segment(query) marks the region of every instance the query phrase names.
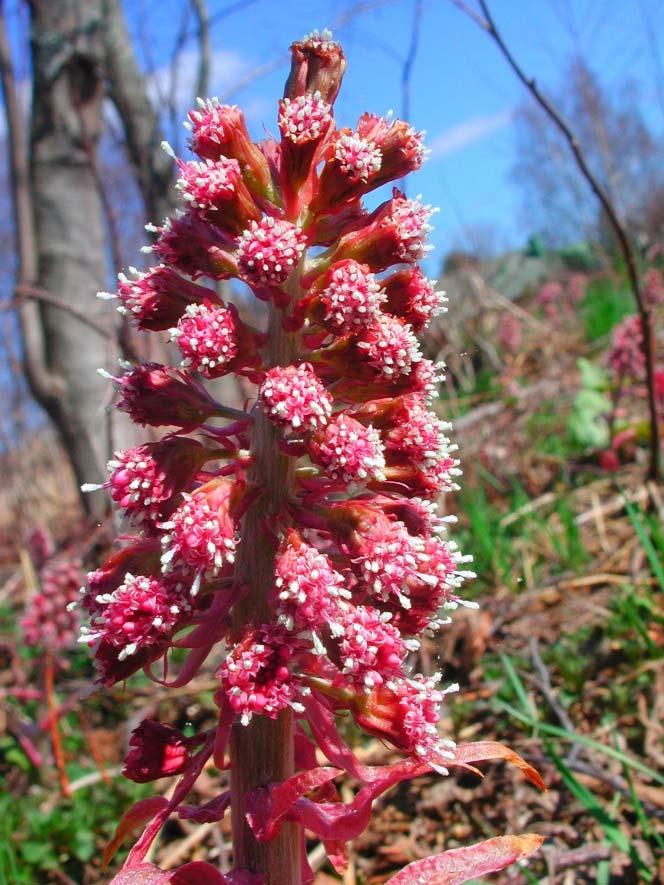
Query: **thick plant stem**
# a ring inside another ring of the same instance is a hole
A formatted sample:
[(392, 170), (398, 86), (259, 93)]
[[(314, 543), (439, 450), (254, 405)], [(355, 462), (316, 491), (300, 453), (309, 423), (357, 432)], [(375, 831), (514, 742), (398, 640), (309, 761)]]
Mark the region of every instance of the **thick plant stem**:
[[(235, 724), (230, 743), (231, 767), (231, 803), (235, 868), (264, 874), (265, 885), (301, 885), (300, 836), (296, 824), (284, 824), (278, 836), (266, 843), (258, 843), (245, 820), (246, 797), (256, 787), (288, 778), (294, 773), (293, 746), (293, 717), (288, 709), (275, 720), (255, 716), (247, 726)], [(252, 442), (253, 479), (263, 492), (245, 516), (237, 579), (246, 587), (246, 595), (234, 608), (234, 628), (239, 632), (245, 624), (270, 622), (273, 616), (269, 605), (268, 594), (273, 582), (276, 547), (272, 531), (274, 518), (285, 513), (294, 478), (293, 460), (281, 452), (278, 445), (278, 431), (263, 413), (257, 413)], [(267, 361), (269, 366), (289, 364), (297, 356), (298, 336), (285, 333), (282, 327), (282, 313), (271, 304)]]

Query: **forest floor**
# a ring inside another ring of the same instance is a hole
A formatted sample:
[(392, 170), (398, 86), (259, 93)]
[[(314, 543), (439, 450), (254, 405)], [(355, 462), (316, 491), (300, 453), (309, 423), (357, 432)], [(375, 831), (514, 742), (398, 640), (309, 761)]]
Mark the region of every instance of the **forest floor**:
[[(395, 788), (376, 804), (371, 826), (352, 847), (350, 868), (342, 879), (331, 871), (315, 842), (310, 845), (317, 885), (377, 885), (412, 860), (499, 834), (534, 832), (546, 837), (544, 849), (531, 860), (500, 875), (497, 881), (508, 883), (664, 883), (664, 487), (646, 481), (646, 448), (641, 443), (645, 407), (641, 390), (631, 391), (618, 418), (631, 431), (616, 470), (603, 470), (595, 448), (578, 440), (597, 429), (597, 416), (586, 412), (580, 390), (601, 385), (592, 369), (604, 370), (610, 321), (592, 319), (593, 304), (585, 299), (585, 325), (568, 315), (525, 323), (518, 353), (502, 355), (500, 369), (478, 371), (470, 391), (448, 393), (437, 408), (454, 423), (464, 471), (462, 492), (444, 503), (460, 516), (454, 535), (463, 550), (474, 554), (477, 577), (466, 594), (480, 603), (480, 610), (460, 609), (436, 639), (427, 640), (414, 663), (426, 673), (442, 670), (444, 682), (459, 682), (460, 689), (447, 706), (444, 732), (455, 740), (498, 740), (513, 748), (539, 769), (549, 789), (543, 794), (503, 763), (487, 764), (482, 779), (468, 773), (419, 778)], [(129, 730), (148, 714), (179, 724), (210, 724), (214, 681), (198, 678), (182, 689), (166, 690), (137, 677), (125, 686), (89, 695), (90, 665), (84, 652), (72, 652), (59, 673), (56, 688), (63, 709), (60, 724), (72, 796), (61, 799), (39, 701), (11, 698), (14, 687), (39, 684), (41, 658), (19, 647), (15, 625), (26, 592), (24, 567), (7, 563), (0, 592), (0, 654), (2, 660), (0, 727), (0, 776), (5, 782), (0, 811), (0, 885), (106, 882), (99, 858), (120, 814), (131, 802), (155, 792), (155, 785), (137, 786), (119, 777)], [(152, 860), (166, 869), (206, 855), (227, 864), (230, 834), (227, 826), (168, 823)], [(90, 562), (108, 541), (104, 527), (69, 538)], [(385, 746), (349, 735), (359, 756), (379, 762), (394, 758)], [(205, 770), (195, 790), (202, 801), (219, 792), (219, 774)], [(28, 737), (47, 762), (36, 768), (18, 736)]]

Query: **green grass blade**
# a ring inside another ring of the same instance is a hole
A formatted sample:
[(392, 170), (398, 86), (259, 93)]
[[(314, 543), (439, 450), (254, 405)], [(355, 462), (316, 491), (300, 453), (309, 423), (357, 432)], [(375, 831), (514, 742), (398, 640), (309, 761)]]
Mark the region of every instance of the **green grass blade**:
[(533, 709), (533, 705), (529, 697), (522, 681), (518, 675), (510, 657), (501, 652), (500, 657), (508, 679), (523, 709), (525, 714), (530, 715), (535, 721), (537, 718), (536, 713), (537, 711)]
[(546, 750), (558, 770), (565, 785), (591, 816), (600, 824), (607, 840), (623, 853), (628, 855), (640, 873), (643, 881), (648, 882), (652, 881), (653, 874), (638, 853), (626, 833), (622, 830), (618, 821), (604, 808), (591, 791), (581, 784), (564, 762), (548, 744)]
[(664, 566), (648, 532), (644, 524), (639, 510), (627, 497), (623, 492), (627, 514), (637, 535), (648, 560), (651, 568), (662, 590), (664, 591)]
[(664, 785), (664, 776), (638, 760), (631, 757), (622, 752), (576, 732), (571, 732), (561, 727), (541, 721), (533, 721), (532, 717), (526, 716), (507, 702), (496, 700), (496, 704), (516, 719), (534, 729), (536, 728), (546, 734), (563, 739), (572, 743), (579, 743), (614, 759), (640, 772), (657, 784)]

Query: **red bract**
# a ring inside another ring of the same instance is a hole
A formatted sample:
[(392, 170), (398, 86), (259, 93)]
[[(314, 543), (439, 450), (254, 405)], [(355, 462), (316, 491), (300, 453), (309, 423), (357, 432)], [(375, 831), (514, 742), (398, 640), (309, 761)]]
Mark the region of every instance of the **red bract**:
[[(170, 330), (183, 359), (179, 368), (154, 365), (133, 368), (120, 380), (121, 406), (138, 424), (179, 428), (165, 439), (119, 453), (111, 463), (110, 495), (141, 534), (89, 577), (82, 604), (91, 617), (84, 639), (93, 645), (101, 680), (111, 685), (141, 668), (163, 685), (182, 686), (204, 665), (214, 646), (224, 641), (227, 656), (217, 668), (217, 725), (189, 738), (168, 726), (146, 720), (134, 731), (125, 771), (137, 781), (180, 775), (168, 797), (141, 800), (121, 820), (111, 851), (133, 827), (145, 826), (122, 875), (163, 876), (144, 860), (151, 843), (171, 813), (195, 822), (219, 821), (229, 807), (233, 818), (234, 882), (249, 882), (251, 869), (265, 885), (299, 885), (309, 881), (303, 830), (319, 835), (333, 864), (343, 867), (346, 842), (364, 830), (378, 796), (406, 778), (495, 757), (511, 760), (541, 786), (529, 765), (496, 743), (457, 746), (441, 733), (441, 707), (454, 687), (417, 674), (407, 662), (422, 633), (442, 627), (459, 604), (468, 560), (444, 534), (452, 520), (437, 514), (439, 492), (454, 490), (460, 472), (446, 424), (429, 408), (443, 378), (443, 366), (424, 359), (415, 334), (444, 309), (445, 298), (415, 265), (426, 253), (432, 208), (397, 191), (371, 212), (361, 202), (367, 193), (420, 167), (426, 156), (421, 135), (406, 123), (363, 114), (355, 129), (336, 129), (332, 109), (346, 64), (341, 47), (323, 32), (292, 45), (292, 67), (277, 114), (278, 141), (252, 142), (240, 110), (208, 99), (189, 115), (192, 149), (199, 159), (178, 164), (186, 210), (154, 231), (160, 265), (131, 281), (121, 278), (119, 298), (142, 329)], [(243, 325), (236, 310), (194, 279), (241, 279), (267, 307), (267, 335)], [(385, 766), (363, 766), (343, 741), (337, 725), (347, 719), (404, 754), (402, 760)], [(204, 384), (227, 373), (249, 376), (259, 387), (248, 412), (231, 409), (215, 401)], [(231, 771), (230, 785), (202, 806), (183, 803), (208, 761)], [(174, 874), (173, 882), (221, 881), (210, 866), (192, 864)], [(505, 853), (477, 865), (482, 847), (467, 853), (469, 875), (506, 865)], [(426, 878), (458, 868), (454, 859), (437, 859), (413, 869)], [(357, 794), (344, 804), (332, 782), (347, 773), (357, 780)], [(179, 672), (170, 677), (165, 666), (171, 648), (187, 651)], [(319, 751), (333, 767), (318, 766)]]
[(191, 742), (186, 739), (183, 734), (176, 729), (153, 720), (146, 719), (133, 731), (129, 742), (130, 750), (125, 759), (124, 776), (138, 783), (143, 783), (181, 773), (189, 760)]

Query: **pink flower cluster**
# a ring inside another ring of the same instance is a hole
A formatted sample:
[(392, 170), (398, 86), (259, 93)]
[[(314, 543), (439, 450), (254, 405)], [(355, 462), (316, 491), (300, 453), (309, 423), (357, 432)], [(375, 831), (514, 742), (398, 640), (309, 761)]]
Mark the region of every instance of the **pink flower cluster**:
[[(79, 617), (73, 608), (79, 597), (79, 590), (83, 578), (80, 562), (72, 559), (49, 559), (50, 545), (46, 549), (46, 561), (39, 573), (39, 589), (28, 601), (21, 623), (24, 643), (28, 646), (55, 652), (62, 651), (75, 645), (79, 627)], [(42, 537), (35, 538), (42, 548)]]
[(637, 314), (628, 316), (614, 328), (609, 356), (609, 363), (618, 380), (629, 379), (633, 381), (643, 380), (645, 376), (645, 357), (643, 349), (643, 334), (641, 320)]
[[(277, 114), (281, 141), (252, 142), (240, 109), (208, 100), (189, 115), (190, 145), (200, 160), (178, 163), (185, 210), (157, 229), (153, 252), (162, 262), (150, 271), (120, 280), (120, 305), (142, 330), (168, 329), (183, 358), (179, 369), (155, 365), (132, 368), (117, 381), (123, 407), (139, 424), (181, 428), (160, 441), (118, 453), (108, 466), (110, 495), (139, 533), (90, 577), (82, 600), (91, 617), (83, 638), (92, 646), (104, 683), (112, 684), (168, 655), (171, 646), (190, 650), (174, 685), (190, 680), (215, 644), (225, 639), (228, 654), (218, 673), (219, 727), (199, 736), (196, 752), (178, 733), (144, 723), (134, 734), (126, 772), (136, 780), (184, 772), (172, 798), (156, 815), (126, 863), (140, 865), (151, 840), (171, 811), (210, 820), (230, 809), (245, 818), (255, 840), (274, 838), (287, 819), (322, 836), (335, 865), (344, 866), (340, 845), (362, 831), (371, 802), (386, 788), (412, 774), (467, 763), (468, 756), (439, 734), (440, 705), (451, 689), (412, 673), (407, 659), (423, 632), (437, 628), (459, 604), (468, 559), (445, 536), (446, 522), (435, 513), (439, 494), (454, 489), (460, 472), (445, 425), (430, 407), (443, 370), (423, 357), (415, 333), (444, 308), (445, 299), (415, 265), (426, 254), (432, 209), (398, 191), (370, 211), (363, 202), (364, 195), (419, 168), (426, 156), (421, 134), (402, 121), (363, 114), (354, 129), (335, 129), (332, 109), (345, 64), (341, 46), (316, 33), (293, 46), (292, 70)], [(250, 728), (257, 717), (294, 721), (295, 769), (285, 781), (253, 786), (245, 796), (218, 797), (213, 810), (191, 812), (181, 802), (211, 753), (219, 767), (242, 766), (226, 743), (231, 729)], [(339, 713), (404, 753), (403, 762), (373, 770), (360, 765), (336, 729)], [(269, 307), (269, 336), (252, 329), (201, 280), (239, 278)], [(241, 414), (214, 401), (202, 382), (231, 372), (246, 376), (259, 386), (254, 406)], [(327, 783), (346, 770), (363, 786), (346, 807)], [(335, 767), (317, 768), (316, 749)]]

